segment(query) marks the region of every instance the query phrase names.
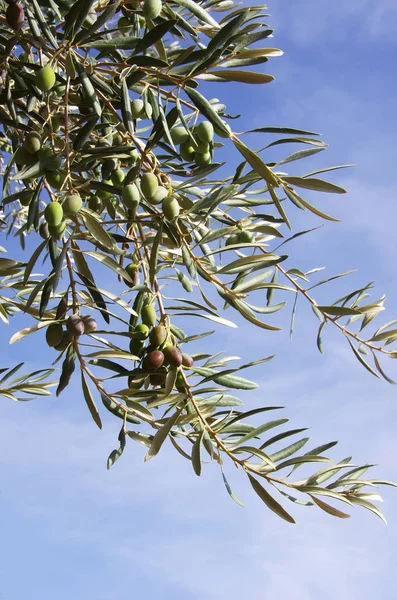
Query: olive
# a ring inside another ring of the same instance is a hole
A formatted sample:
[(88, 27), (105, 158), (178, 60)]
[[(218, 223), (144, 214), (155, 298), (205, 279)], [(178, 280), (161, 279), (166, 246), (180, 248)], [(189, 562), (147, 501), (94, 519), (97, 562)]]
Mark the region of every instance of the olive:
[(167, 336), (167, 331), (164, 326), (160, 325), (154, 326), (150, 333), (150, 340), (151, 344), (155, 347), (162, 345), (166, 340)]
[(183, 144), (189, 140), (189, 135), (185, 128), (181, 126), (177, 127), (173, 127), (170, 131), (171, 138), (174, 144), (178, 145)]
[(161, 186), (158, 186), (157, 190), (154, 195), (150, 198), (149, 197), (149, 202), (152, 204), (160, 204), (163, 200), (168, 195), (168, 191), (165, 187)]
[(117, 169), (112, 172), (111, 177), (112, 184), (119, 188), (121, 187), (123, 182), (125, 178), (125, 174), (123, 170), (121, 169)]
[(249, 231), (243, 231), (238, 234), (238, 242), (241, 243), (250, 243), (253, 241), (254, 237), (253, 233)]
[(110, 158), (105, 160), (102, 164), (101, 169), (102, 178), (105, 180), (117, 169), (118, 165), (117, 160), (113, 158)]
[(194, 364), (194, 361), (192, 357), (188, 354), (183, 353), (182, 356), (182, 365), (187, 368), (192, 368)]
[(57, 190), (60, 190), (62, 187), (66, 177), (66, 175), (64, 172), (55, 170), (57, 171), (46, 171), (45, 176), (47, 183), (52, 187)]
[(46, 341), (49, 347), (54, 347), (61, 343), (63, 336), (63, 332), (62, 325), (58, 323), (52, 324), (47, 327), (46, 334)]
[(207, 152), (203, 154), (196, 152), (194, 158), (195, 162), (197, 166), (205, 166), (211, 164), (211, 156), (209, 152)]
[(39, 227), (39, 234), (43, 239), (47, 239), (50, 237), (49, 232), (48, 223), (45, 221), (41, 223)]
[(12, 29), (16, 30), (20, 29), (23, 25), (24, 21), (24, 11), (22, 7), (19, 3), (11, 2), (9, 5), (6, 12), (6, 19), (7, 23)]
[(195, 131), (195, 135), (203, 142), (204, 142), (208, 143), (212, 141), (214, 134), (214, 129), (212, 124), (208, 121), (203, 121), (196, 126)]
[(67, 331), (63, 331), (63, 336), (61, 342), (56, 346), (54, 348), (59, 351), (62, 351), (66, 349), (72, 341), (72, 337), (70, 333)]
[(176, 199), (172, 197), (168, 197), (163, 200), (162, 207), (163, 212), (165, 217), (169, 220), (172, 220), (179, 216), (180, 210), (180, 206), (177, 199)]
[(97, 196), (91, 196), (88, 201), (88, 205), (89, 209), (99, 214), (103, 211), (103, 203), (101, 199)]
[(143, 5), (143, 12), (146, 17), (152, 20), (156, 18), (160, 15), (162, 8), (162, 4), (161, 0), (144, 0)]
[(175, 346), (168, 346), (164, 348), (163, 352), (166, 360), (169, 364), (173, 366), (178, 367), (182, 365), (182, 355), (179, 349)]
[(145, 109), (143, 100), (139, 99), (136, 99), (131, 102), (131, 112), (133, 119), (137, 119), (142, 117), (145, 113)]
[(83, 319), (77, 314), (72, 314), (68, 319), (66, 323), (66, 326), (68, 331), (73, 337), (77, 337), (83, 334), (85, 330), (85, 325)]
[(48, 91), (55, 85), (56, 80), (56, 76), (54, 72), (51, 67), (47, 65), (36, 72), (35, 81), (36, 86), (43, 92)]
[(140, 201), (140, 195), (139, 191), (137, 187), (134, 183), (124, 186), (122, 193), (122, 200), (125, 206), (135, 211)]
[(226, 241), (225, 245), (227, 246), (234, 245), (239, 243), (239, 236), (235, 234), (233, 235), (231, 235)]
[(27, 135), (24, 142), (24, 146), (27, 151), (31, 154), (35, 154), (39, 151), (41, 147), (42, 141), (41, 137), (39, 133), (35, 131), (30, 131)]
[(132, 287), (139, 284), (139, 269), (138, 265), (134, 263), (129, 263), (125, 268), (125, 270), (133, 281), (133, 283), (125, 279), (124, 280), (126, 284), (130, 287)]
[(81, 317), (84, 323), (84, 333), (87, 333), (86, 334), (95, 332), (97, 328), (97, 324), (96, 320), (93, 316), (89, 315), (84, 315)]
[(134, 332), (134, 339), (141, 340), (147, 339), (149, 336), (150, 330), (148, 326), (144, 324), (140, 324), (135, 327)]
[(150, 374), (150, 384), (155, 387), (159, 387), (158, 386), (162, 387), (164, 386), (167, 374), (167, 369), (163, 367), (162, 367), (157, 371), (155, 372)]
[(62, 206), (65, 214), (68, 215), (73, 215), (79, 212), (82, 206), (82, 200), (80, 196), (75, 194), (67, 197), (64, 201)]
[(50, 236), (54, 239), (61, 240), (64, 235), (66, 228), (66, 223), (63, 219), (59, 224), (55, 226), (49, 225), (48, 227)]
[(195, 154), (195, 147), (191, 141), (188, 141), (182, 144), (181, 144), (179, 148), (180, 154), (186, 161), (191, 162), (194, 160)]
[(63, 218), (63, 210), (62, 205), (57, 202), (50, 202), (46, 207), (44, 213), (45, 218), (48, 224), (52, 226), (56, 226), (60, 224)]
[(154, 370), (158, 369), (163, 365), (164, 361), (164, 353), (159, 350), (153, 350), (146, 355), (143, 361), (143, 365), (145, 369), (150, 370)]
[(141, 178), (141, 190), (143, 195), (147, 198), (152, 198), (156, 194), (158, 187), (158, 181), (156, 176), (152, 173), (144, 173)]
[(156, 313), (155, 309), (153, 305), (147, 305), (142, 308), (141, 314), (142, 322), (149, 327), (155, 326), (154, 325), (156, 321)]
[(140, 357), (144, 348), (144, 342), (141, 340), (136, 338), (132, 338), (130, 342), (129, 349), (131, 354)]

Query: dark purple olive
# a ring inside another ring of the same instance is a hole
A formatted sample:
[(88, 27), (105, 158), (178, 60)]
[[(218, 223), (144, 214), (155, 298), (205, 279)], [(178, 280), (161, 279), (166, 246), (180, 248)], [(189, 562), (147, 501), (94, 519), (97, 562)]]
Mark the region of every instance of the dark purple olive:
[(84, 325), (84, 333), (91, 333), (96, 331), (97, 327), (97, 323), (94, 317), (90, 315), (83, 315), (82, 318)]
[(21, 5), (17, 3), (13, 3), (8, 6), (6, 13), (6, 17), (7, 23), (11, 28), (15, 30), (19, 30), (23, 26), (24, 20), (24, 11)]
[(39, 229), (39, 234), (43, 239), (47, 239), (50, 237), (48, 223), (45, 221), (41, 223)]
[(188, 368), (192, 368), (194, 364), (194, 360), (193, 359), (190, 355), (186, 354), (182, 354), (182, 364), (183, 366)]
[(169, 364), (173, 366), (178, 367), (182, 365), (182, 355), (179, 349), (175, 346), (168, 346), (163, 349), (163, 352), (166, 360)]
[(77, 337), (83, 334), (85, 330), (85, 325), (83, 319), (77, 314), (72, 314), (68, 319), (66, 323), (66, 326), (68, 331), (73, 337)]
[(161, 369), (151, 374), (150, 375), (150, 383), (151, 385), (156, 387), (158, 386), (162, 387), (164, 386), (167, 374), (167, 369), (163, 367)]
[(163, 365), (164, 361), (164, 353), (158, 350), (153, 350), (144, 358), (143, 365), (145, 369), (150, 370), (154, 370), (159, 369)]
[(66, 314), (68, 306), (68, 302), (66, 294), (61, 300), (58, 305), (56, 313), (56, 320), (60, 320), (64, 318)]

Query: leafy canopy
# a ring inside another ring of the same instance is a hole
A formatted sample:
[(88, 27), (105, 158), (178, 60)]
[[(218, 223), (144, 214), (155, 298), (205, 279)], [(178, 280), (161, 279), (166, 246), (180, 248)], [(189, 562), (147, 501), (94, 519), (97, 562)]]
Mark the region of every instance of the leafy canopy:
[[(291, 177), (285, 171), (289, 164), (323, 152), (327, 145), (313, 132), (287, 127), (263, 127), (235, 134), (238, 123), (223, 103), (229, 86), (214, 86), (222, 99), (212, 98), (213, 83), (267, 84), (274, 79), (260, 67), (283, 52), (267, 44), (272, 33), (264, 5), (248, 7), (221, 0), (123, 0), (51, 0), (20, 3), (8, 0), (0, 32), (4, 84), (0, 96), (0, 144), (4, 163), (1, 232), (5, 240), (19, 239), (25, 260), (0, 257), (0, 316), (4, 323), (24, 312), (31, 317), (32, 325), (13, 334), (11, 344), (45, 329), (46, 343), (54, 349), (54, 365), (62, 366), (55, 394), (64, 392), (72, 377), (81, 379), (81, 393), (98, 428), (102, 427), (97, 400), (120, 422), (119, 445), (108, 457), (108, 469), (121, 456), (128, 440), (146, 446), (146, 460), (158, 454), (164, 443), (171, 444), (199, 475), (206, 457), (218, 463), (228, 494), (239, 504), (223, 472), (230, 462), (238, 467), (269, 509), (290, 523), (295, 521), (278, 500), (316, 506), (340, 519), (350, 516), (333, 505), (334, 500), (363, 507), (384, 518), (373, 502), (380, 499), (376, 487), (389, 481), (363, 478), (371, 465), (352, 465), (350, 457), (335, 463), (327, 456), (335, 441), (312, 449), (303, 429), (288, 429), (287, 418), (272, 414), (281, 407), (267, 405), (246, 411), (237, 390), (255, 390), (256, 384), (245, 376), (245, 369), (271, 361), (272, 356), (234, 367), (234, 357), (208, 353), (208, 336), (215, 332), (202, 329), (203, 320), (234, 328), (233, 314), (247, 321), (248, 334), (256, 327), (271, 338), (278, 329), (276, 315), (292, 300), (291, 333), (298, 299), (309, 304), (319, 322), (318, 347), (322, 353), (322, 335), (328, 326), (338, 329), (361, 364), (374, 375), (393, 384), (382, 368), (383, 357), (396, 358), (397, 321), (390, 321), (368, 334), (368, 327), (383, 309), (384, 299), (371, 300), (371, 283), (323, 306), (316, 302), (313, 290), (349, 273), (320, 280), (318, 269), (302, 273), (285, 253), (287, 243), (311, 232), (294, 230), (293, 218), (296, 208), (328, 221), (337, 221), (306, 199), (308, 192), (344, 194), (345, 190), (322, 177), (339, 166)], [(52, 368), (17, 377), (20, 366), (1, 372), (0, 395), (18, 401), (50, 393)], [(222, 147), (233, 148), (242, 160), (236, 167), (220, 162)], [(269, 154), (292, 144), (294, 148), (281, 160), (269, 161)], [(296, 470), (305, 464), (312, 474), (296, 480)], [(189, 336), (174, 321), (180, 317), (189, 329)], [(247, 140), (257, 139), (259, 150), (251, 148)]]

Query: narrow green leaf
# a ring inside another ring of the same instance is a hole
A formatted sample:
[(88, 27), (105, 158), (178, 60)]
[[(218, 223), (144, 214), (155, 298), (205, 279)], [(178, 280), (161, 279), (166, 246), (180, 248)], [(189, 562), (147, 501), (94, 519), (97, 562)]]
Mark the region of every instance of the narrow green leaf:
[(257, 479), (248, 474), (249, 479), (252, 487), (257, 494), (270, 510), (271, 510), (281, 518), (290, 523), (295, 525), (295, 521), (293, 518), (264, 488)]

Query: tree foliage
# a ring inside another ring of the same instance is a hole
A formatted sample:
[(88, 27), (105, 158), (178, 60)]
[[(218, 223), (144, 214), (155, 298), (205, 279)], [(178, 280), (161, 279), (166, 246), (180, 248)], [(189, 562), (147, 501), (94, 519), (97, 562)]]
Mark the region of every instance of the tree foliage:
[[(371, 283), (325, 305), (315, 301), (314, 290), (348, 273), (321, 280), (317, 269), (303, 273), (284, 252), (287, 243), (311, 232), (293, 230), (295, 208), (331, 222), (337, 220), (306, 199), (306, 191), (344, 195), (344, 189), (322, 177), (342, 165), (296, 176), (287, 175), (288, 164), (321, 153), (327, 146), (316, 133), (289, 127), (262, 127), (236, 134), (237, 116), (228, 114), (226, 104), (228, 86), (214, 86), (221, 99), (212, 98), (212, 83), (267, 84), (274, 79), (259, 67), (283, 52), (268, 45), (272, 33), (264, 6), (241, 6), (225, 0), (117, 0), (53, 0), (18, 3), (13, 0), (5, 4), (0, 33), (3, 87), (0, 96), (0, 142), (3, 160), (1, 235), (20, 242), (26, 261), (0, 256), (0, 317), (6, 324), (23, 312), (31, 317), (32, 325), (13, 334), (11, 344), (45, 329), (46, 342), (55, 352), (54, 365), (59, 366), (56, 394), (64, 393), (72, 377), (81, 379), (81, 394), (98, 428), (102, 427), (98, 403), (120, 421), (119, 445), (108, 456), (108, 469), (123, 453), (127, 440), (146, 446), (146, 460), (157, 456), (164, 443), (171, 444), (200, 476), (204, 460), (217, 461), (229, 495), (239, 503), (223, 472), (230, 462), (240, 469), (267, 507), (289, 523), (295, 520), (284, 507), (287, 500), (303, 505), (315, 505), (335, 517), (348, 518), (332, 501), (361, 506), (384, 518), (373, 502), (380, 499), (377, 487), (391, 482), (365, 477), (370, 465), (352, 465), (350, 457), (335, 463), (328, 456), (336, 441), (312, 449), (303, 429), (287, 429), (287, 418), (272, 414), (280, 408), (268, 405), (246, 411), (237, 393), (258, 387), (244, 375), (246, 369), (269, 362), (271, 356), (233, 367), (234, 357), (200, 350), (200, 341), (215, 332), (202, 329), (203, 320), (234, 328), (233, 313), (246, 320), (249, 333), (256, 327), (270, 339), (278, 329), (277, 314), (292, 300), (292, 332), (298, 299), (310, 305), (319, 323), (317, 343), (321, 352), (324, 329), (336, 327), (360, 363), (375, 376), (393, 383), (383, 369), (383, 358), (396, 359), (397, 321), (391, 321), (368, 333), (368, 327), (383, 309), (385, 297), (373, 301)], [(18, 368), (1, 372), (0, 395), (15, 400), (48, 393), (52, 368), (13, 378)], [(220, 161), (224, 145), (241, 157), (236, 168)], [(269, 153), (293, 145), (282, 160), (268, 161)], [(313, 472), (298, 480), (295, 471), (303, 465)], [(190, 334), (175, 324), (181, 316)], [(260, 149), (252, 149), (247, 140), (257, 139)]]

